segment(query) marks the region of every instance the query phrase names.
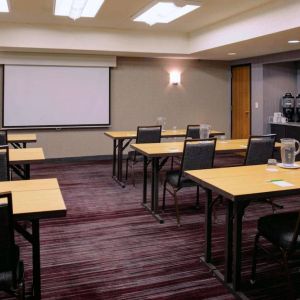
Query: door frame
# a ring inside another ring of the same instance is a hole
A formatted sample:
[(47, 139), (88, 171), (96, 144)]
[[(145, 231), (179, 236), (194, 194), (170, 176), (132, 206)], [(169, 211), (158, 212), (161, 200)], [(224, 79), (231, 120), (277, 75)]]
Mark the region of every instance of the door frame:
[(249, 107), (250, 113), (250, 125), (249, 123), (250, 128), (249, 133), (251, 137), (252, 133), (252, 64), (250, 63), (245, 63), (243, 64), (231, 65), (231, 75), (230, 73), (231, 79), (231, 86), (230, 90), (231, 94), (230, 99), (231, 97), (231, 104), (230, 102), (231, 107), (230, 111), (231, 119), (231, 128), (230, 133), (231, 131), (231, 138), (232, 136), (232, 123), (233, 125), (232, 118), (233, 104), (232, 93), (233, 95), (232, 88), (232, 83), (233, 79), (232, 70), (233, 68), (238, 67), (249, 66), (250, 68), (250, 109)]

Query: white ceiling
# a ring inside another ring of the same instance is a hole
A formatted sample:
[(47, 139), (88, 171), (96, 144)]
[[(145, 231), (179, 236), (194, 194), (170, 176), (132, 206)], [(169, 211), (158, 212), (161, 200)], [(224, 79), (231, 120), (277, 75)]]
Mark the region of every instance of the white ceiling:
[[(151, 27), (146, 24), (132, 21), (132, 16), (149, 4), (153, 0), (106, 0), (96, 18), (81, 18), (75, 22), (67, 17), (57, 17), (53, 15), (53, 0), (10, 0), (11, 13), (0, 15), (0, 50), (31, 51), (74, 52), (138, 56), (179, 56), (208, 59), (230, 60), (271, 53), (300, 49), (300, 45), (287, 45), (287, 39), (300, 39), (300, 21), (295, 20), (294, 16), (288, 15), (292, 12), (297, 13), (299, 19), (299, 13), (294, 8), (300, 9), (299, 0), (195, 0), (201, 4), (201, 8), (183, 17), (168, 24), (157, 24)], [(267, 21), (263, 23), (264, 15), (270, 16), (274, 12), (273, 22), (276, 26)], [(228, 56), (227, 52), (237, 52), (237, 56)], [(245, 22), (256, 25), (246, 27)], [(239, 32), (240, 23), (244, 33)], [(283, 17), (277, 23), (278, 16)], [(75, 39), (73, 45), (71, 39)], [(55, 34), (60, 37), (55, 38)]]

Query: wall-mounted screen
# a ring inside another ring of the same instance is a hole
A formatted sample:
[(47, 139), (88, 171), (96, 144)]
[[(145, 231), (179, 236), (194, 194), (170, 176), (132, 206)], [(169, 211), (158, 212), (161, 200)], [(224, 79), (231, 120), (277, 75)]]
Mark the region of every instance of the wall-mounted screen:
[(82, 67), (48, 66), (12, 65), (5, 65), (4, 69), (3, 128), (15, 128), (80, 127), (97, 127), (110, 125), (110, 73), (108, 67)]

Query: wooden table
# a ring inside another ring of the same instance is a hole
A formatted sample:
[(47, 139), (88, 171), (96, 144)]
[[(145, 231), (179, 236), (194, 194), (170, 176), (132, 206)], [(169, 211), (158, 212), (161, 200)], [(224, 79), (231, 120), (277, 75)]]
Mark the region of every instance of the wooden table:
[[(159, 163), (159, 159), (169, 157), (182, 155), (184, 142), (168, 142), (170, 143), (133, 144), (130, 146), (134, 149), (144, 155), (144, 172), (143, 195), (143, 206), (148, 209), (159, 222), (163, 224), (163, 220), (158, 212), (158, 186), (159, 170), (160, 168)], [(246, 151), (247, 147), (248, 139), (237, 139), (235, 140), (217, 141), (216, 146), (216, 152), (220, 153), (235, 152), (241, 152)], [(147, 161), (150, 157), (152, 160), (152, 183), (151, 206), (148, 206), (147, 201)]]
[[(112, 176), (114, 180), (124, 188), (125, 184), (123, 181), (122, 162), (123, 164), (123, 154), (124, 150), (128, 147), (132, 140), (136, 139), (137, 135), (137, 131), (108, 131), (103, 133), (113, 140), (113, 165)], [(163, 138), (185, 137), (186, 133), (186, 129), (180, 129), (176, 130), (168, 130), (162, 131), (161, 136)], [(224, 135), (224, 132), (212, 130), (210, 136)]]
[(8, 133), (7, 135), (7, 139), (8, 143), (12, 144), (14, 148), (25, 148), (27, 147), (27, 143), (35, 143), (37, 140), (36, 134), (16, 134)]
[(16, 174), (20, 177), (24, 179), (30, 179), (30, 164), (40, 162), (45, 160), (45, 158), (44, 153), (42, 148), (19, 148), (15, 149), (9, 149), (9, 163), (12, 168)]
[[(291, 195), (300, 193), (300, 169), (284, 169), (276, 167), (277, 172), (272, 172), (268, 170), (266, 165), (256, 165), (254, 166), (247, 166), (189, 171), (185, 171), (186, 175), (206, 189), (207, 194), (207, 198), (205, 206), (205, 253), (202, 259), (224, 283), (236, 293), (240, 289), (241, 283), (242, 238), (242, 220), (245, 209), (251, 201), (265, 198)], [(212, 192), (215, 192), (227, 199), (226, 204), (226, 231), (225, 254), (225, 269), (223, 275), (212, 263), (211, 244), (212, 222)], [(281, 187), (275, 184), (273, 180), (280, 179), (292, 184), (292, 186), (286, 187)]]
[[(0, 182), (0, 193), (11, 192), (13, 205), (13, 213), (15, 221), (15, 228), (26, 240), (32, 244), (33, 281), (33, 293), (34, 299), (41, 299), (40, 256), (40, 231), (39, 220), (44, 219), (62, 217), (66, 216), (66, 207), (56, 178), (51, 179), (32, 180), (22, 181), (14, 181)], [(26, 221), (31, 221), (32, 227), (32, 231), (30, 232), (23, 228), (18, 221)]]

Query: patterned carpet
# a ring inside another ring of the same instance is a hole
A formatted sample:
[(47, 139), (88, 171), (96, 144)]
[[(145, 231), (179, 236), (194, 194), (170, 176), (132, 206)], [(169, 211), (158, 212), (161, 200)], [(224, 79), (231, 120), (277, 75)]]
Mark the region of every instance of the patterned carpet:
[[(173, 199), (168, 194), (166, 211), (163, 215), (166, 224), (158, 224), (140, 204), (142, 196), (142, 175), (141, 168), (137, 170), (136, 188), (129, 184), (125, 189), (120, 188), (111, 178), (111, 162), (90, 161), (86, 162), (56, 164), (52, 163), (37, 165), (32, 168), (32, 178), (44, 178), (57, 177), (59, 181), (68, 211), (66, 218), (41, 221), (42, 299), (100, 299), (139, 300), (150, 299), (157, 300), (236, 299), (209, 271), (198, 259), (203, 252), (204, 227), (203, 200), (199, 211), (193, 208), (196, 195), (195, 189), (182, 190), (179, 194), (182, 228), (177, 228)], [(248, 282), (256, 223), (257, 217), (271, 213), (269, 205), (255, 203), (248, 208), (244, 219), (243, 260), (243, 273), (246, 295), (251, 299), (287, 299), (287, 286), (285, 277), (281, 275), (279, 265), (260, 257), (258, 263), (258, 283), (256, 287), (249, 289)], [(213, 254), (217, 265), (222, 270), (224, 237), (224, 208), (221, 204), (217, 209), (218, 220), (213, 229)], [(30, 288), (31, 278), (31, 248), (21, 237), (17, 236), (26, 270), (27, 292)], [(216, 165), (229, 165), (241, 163), (241, 157), (218, 156)], [(285, 204), (285, 210), (300, 208), (298, 196), (278, 201)], [(300, 286), (298, 276), (294, 278), (295, 287)], [(10, 299), (5, 293), (0, 293), (0, 299)], [(201, 200), (205, 196), (202, 191)]]

